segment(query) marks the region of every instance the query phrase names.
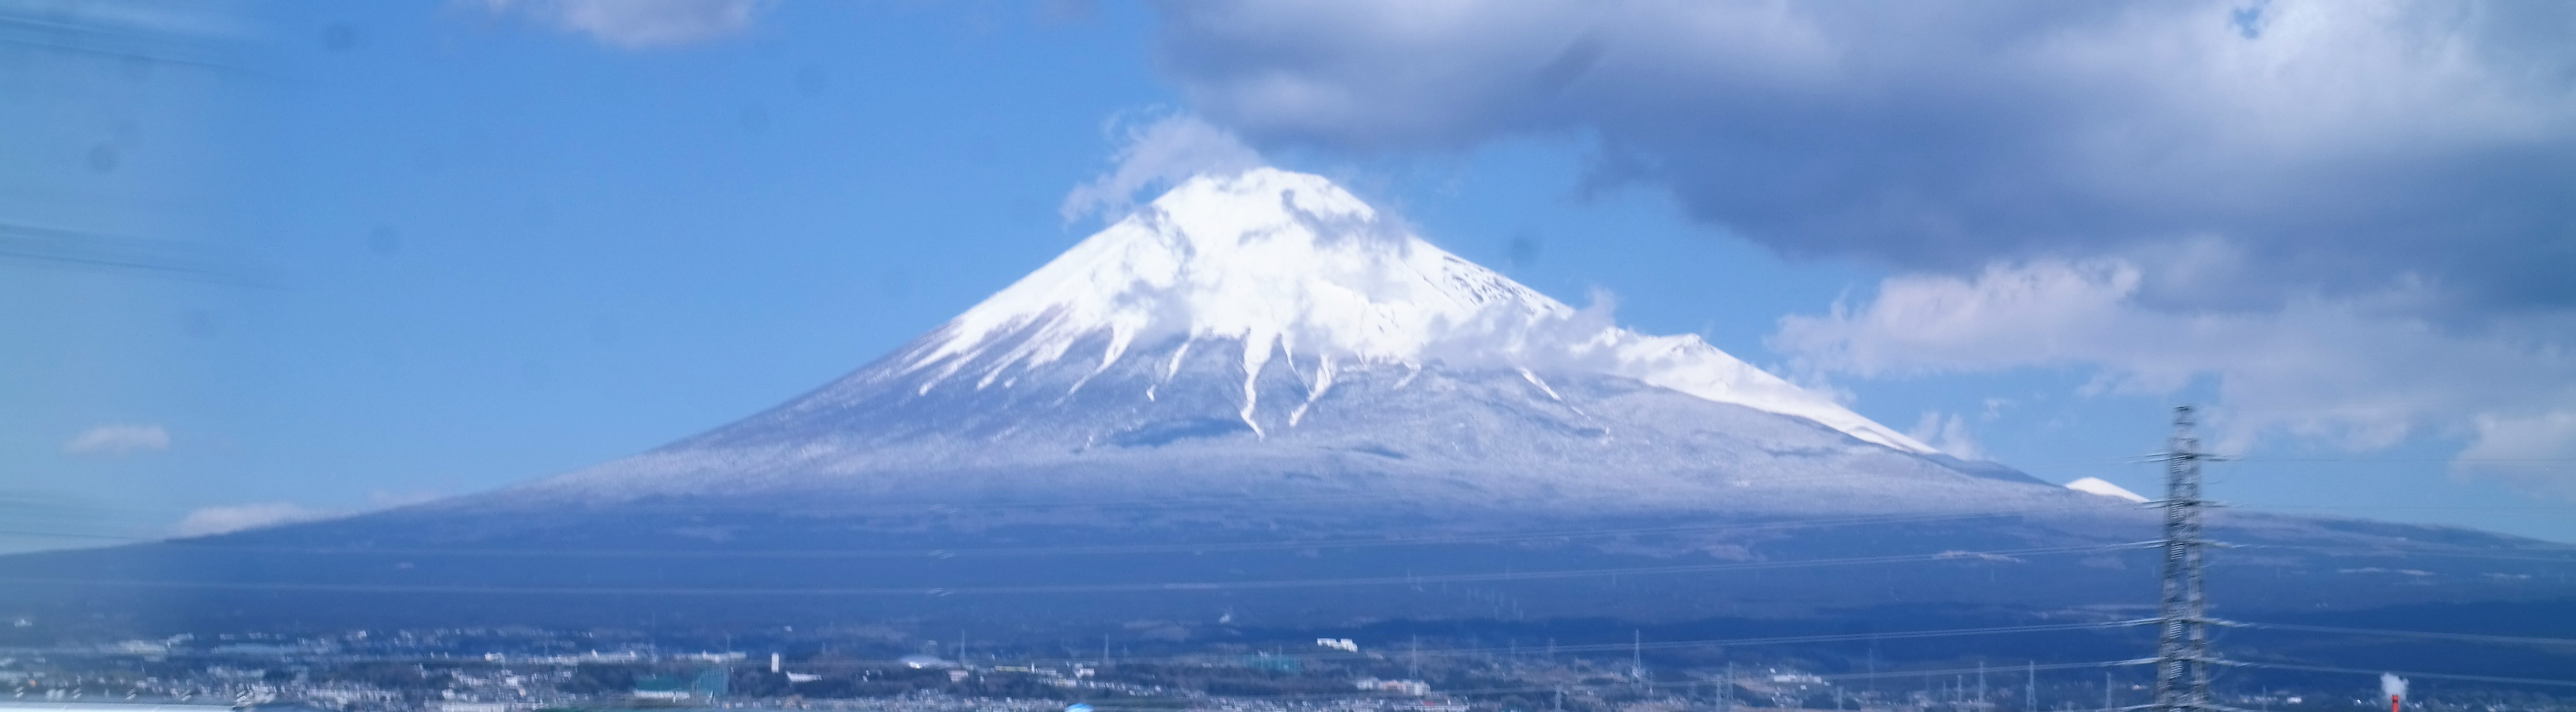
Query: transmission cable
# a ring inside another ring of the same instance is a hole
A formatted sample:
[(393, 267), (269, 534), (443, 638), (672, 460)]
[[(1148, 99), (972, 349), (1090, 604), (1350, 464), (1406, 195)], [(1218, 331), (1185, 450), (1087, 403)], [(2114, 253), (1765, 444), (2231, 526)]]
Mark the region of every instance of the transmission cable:
[(2023, 556), (2074, 554), (2148, 548), (2154, 541), (2115, 544), (1986, 551), (1953, 550), (1933, 553), (1767, 562), (1744, 562), (1615, 568), (1221, 582), (1128, 583), (941, 587), (833, 587), (785, 588), (434, 586), (391, 584), (353, 584), (20, 577), (0, 578), (7, 583), (231, 590), (276, 590), (384, 593), (625, 595), (726, 596), (805, 596), (918, 595), (1176, 592), (1310, 588), (1322, 587), (1566, 579), (1875, 564), (1909, 563), (1967, 559), (1992, 560)]

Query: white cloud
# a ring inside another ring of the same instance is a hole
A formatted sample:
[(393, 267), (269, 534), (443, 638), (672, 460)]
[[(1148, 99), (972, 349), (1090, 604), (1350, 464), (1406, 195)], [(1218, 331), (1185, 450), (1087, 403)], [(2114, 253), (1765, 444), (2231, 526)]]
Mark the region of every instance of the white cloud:
[(65, 455), (80, 456), (119, 456), (148, 452), (164, 452), (170, 447), (171, 439), (166, 429), (159, 424), (105, 424), (85, 430), (62, 444), (61, 449)]
[(2453, 466), (2454, 473), (2466, 477), (2497, 479), (2576, 498), (2576, 409), (2559, 409), (2527, 417), (2479, 416), (2475, 421), (2477, 436), (2473, 445), (2461, 452)]
[(1265, 165), (1261, 156), (1231, 133), (1184, 113), (1111, 130), (1123, 132), (1123, 145), (1116, 151), (1114, 169), (1072, 189), (1059, 210), (1068, 223), (1095, 214), (1115, 219), (1132, 207), (1137, 193), (1148, 188), (1172, 185), (1200, 173), (1231, 173)]
[(735, 34), (749, 27), (760, 10), (768, 3), (764, 0), (480, 0), (492, 12), (520, 12), (571, 30), (589, 35), (604, 44), (625, 49), (642, 49), (683, 45)]
[[(2172, 394), (2192, 384), (2215, 385), (2220, 447), (2283, 436), (2372, 449), (2426, 433), (2473, 442), (2469, 452), (2564, 452), (2576, 438), (2567, 403), (2576, 403), (2576, 254), (2566, 238), (2576, 186), (2563, 178), (2576, 163), (2576, 44), (2563, 41), (2576, 4), (2475, 0), (2130, 0), (2088, 3), (1493, 0), (1194, 0), (1159, 3), (1161, 66), (1198, 114), (1266, 149), (1316, 147), (1349, 155), (1450, 154), (1526, 135), (1582, 136), (1593, 151), (1588, 187), (1630, 183), (1667, 188), (1689, 216), (1796, 258), (1844, 258), (1898, 269), (1869, 300), (1783, 321), (1771, 345), (1796, 359), (1801, 381), (2055, 368), (2096, 374), (2090, 393)], [(1947, 414), (1917, 430), (1936, 439), (1952, 428)], [(2463, 473), (2494, 470), (2463, 459)]]
[(1927, 411), (1906, 434), (1916, 440), (1932, 446), (1952, 456), (1966, 460), (1982, 460), (1987, 457), (1982, 448), (1975, 440), (1964, 418), (1958, 415), (1945, 415), (1937, 411)]
[(435, 492), (426, 490), (404, 491), (375, 490), (368, 494), (367, 505), (370, 510), (393, 509), (436, 500), (443, 496)]
[(186, 537), (207, 536), (263, 527), (328, 518), (341, 514), (333, 511), (314, 509), (291, 503), (275, 502), (203, 507), (191, 512), (170, 528), (172, 537)]
[(1311, 145), (1362, 155), (1399, 151), (1446, 153), (1523, 135), (1583, 135), (1598, 147), (1595, 181), (1665, 186), (1692, 216), (1795, 256), (1848, 257), (1910, 269), (1957, 270), (2003, 259), (2106, 254), (2199, 231), (2228, 235), (2266, 261), (2254, 286), (2289, 291), (2421, 271), (2489, 303), (2576, 305), (2563, 233), (2576, 185), (2563, 178), (2576, 163), (2576, 93), (2568, 92), (2576, 45), (2563, 39), (2576, 4), (2498, 0), (2137, 0), (2081, 3), (1995, 2), (1796, 3), (1773, 0), (1431, 0), (1196, 0), (1161, 3), (1161, 64), (1198, 113), (1263, 145)]
[(2533, 452), (2576, 446), (2576, 424), (2555, 420), (2576, 397), (2576, 369), (2563, 345), (2525, 332), (2448, 327), (2408, 315), (2414, 289), (2403, 284), (2363, 299), (2294, 298), (2271, 309), (2227, 311), (2160, 306), (2143, 297), (2143, 284), (2155, 281), (2136, 262), (2110, 260), (1995, 263), (1973, 278), (1915, 275), (1887, 278), (1873, 298), (1857, 306), (1837, 303), (1827, 315), (1785, 317), (1768, 343), (1811, 373), (1868, 377), (1897, 377), (2035, 368), (2094, 368), (2090, 393), (2168, 394), (2202, 378), (2216, 383), (2220, 408), (2212, 416), (2223, 448), (2248, 448), (2259, 437), (2283, 434), (2361, 450), (2390, 446), (2411, 435), (2427, 431), (2476, 437), (2472, 452)]

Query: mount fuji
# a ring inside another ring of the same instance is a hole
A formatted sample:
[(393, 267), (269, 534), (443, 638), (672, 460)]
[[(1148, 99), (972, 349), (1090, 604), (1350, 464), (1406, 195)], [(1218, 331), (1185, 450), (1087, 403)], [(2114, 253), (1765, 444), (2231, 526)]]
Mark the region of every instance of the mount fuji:
[(1643, 336), (1563, 304), (1409, 234), (1345, 191), (1317, 176), (1266, 169), (1187, 182), (924, 337), (860, 371), (770, 411), (652, 452), (494, 494), (478, 502), (605, 505), (645, 498), (819, 497), (847, 501), (1065, 500), (1194, 497), (1214, 499), (1344, 496), (1446, 509), (1467, 506), (1542, 515), (1661, 511), (1874, 512), (2063, 502), (2076, 499), (2001, 468), (1971, 466), (1690, 337)]
[[(1957, 459), (1689, 336), (1642, 335), (1442, 250), (1320, 176), (1259, 169), (1190, 179), (930, 333), (852, 374), (767, 411), (649, 452), (509, 488), (349, 518), (111, 549), (0, 557), (0, 612), (130, 609), (174, 620), (348, 620), (366, 624), (626, 621), (681, 610), (711, 621), (972, 621), (1036, 627), (1181, 620), (1310, 625), (1395, 618), (1676, 620), (1725, 615), (1795, 616), (1893, 605), (2118, 612), (2155, 600), (2154, 516), (2132, 500), (2048, 484), (1998, 464)], [(2213, 533), (2244, 548), (2218, 554), (2212, 594), (2238, 608), (2355, 608), (2430, 601), (2529, 600), (2576, 594), (2560, 577), (2570, 547), (2467, 530), (2232, 511), (2213, 519)]]

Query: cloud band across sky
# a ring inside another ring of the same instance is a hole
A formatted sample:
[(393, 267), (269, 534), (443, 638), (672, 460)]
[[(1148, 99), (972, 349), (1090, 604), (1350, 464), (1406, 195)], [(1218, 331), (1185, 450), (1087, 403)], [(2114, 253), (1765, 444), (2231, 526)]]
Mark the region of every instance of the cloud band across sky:
[(2372, 289), (2391, 271), (2419, 271), (2483, 302), (2576, 304), (2569, 204), (2576, 204), (2576, 54), (2576, 5), (2548, 3), (2370, 1), (1839, 3), (1493, 0), (1392, 3), (1333, 0), (1224, 0), (1163, 4), (1162, 67), (1204, 115), (1255, 140), (1367, 152), (1452, 149), (1531, 132), (1577, 132), (1597, 138), (1596, 180), (1665, 186), (1697, 217), (1794, 255), (1847, 257), (1911, 268), (1967, 270), (1989, 261), (2212, 235), (2241, 245), (2275, 270), (2318, 284)]
[(1591, 144), (1590, 183), (1668, 190), (1691, 218), (1791, 256), (1878, 264), (1896, 275), (1827, 314), (1785, 318), (1770, 344), (1815, 377), (1900, 378), (2038, 368), (2091, 369), (2096, 393), (2170, 394), (2196, 381), (2215, 383), (2236, 445), (2274, 434), (2369, 450), (2428, 433), (2456, 438), (2486, 459), (2576, 453), (2576, 365), (2576, 101), (2576, 4), (2397, 0), (2217, 0), (2095, 3), (2007, 2), (1834, 3), (1529, 0), (1214, 0), (1164, 3), (1159, 65), (1201, 115), (1264, 148), (1291, 146), (1354, 154), (1456, 153), (1517, 136), (1579, 136)]
[(2141, 303), (2141, 267), (2119, 260), (1998, 264), (1971, 278), (1919, 275), (1890, 278), (1865, 302), (1783, 320), (1770, 345), (1810, 371), (1864, 378), (2089, 366), (2098, 368), (2090, 392), (2168, 394), (2200, 378), (2212, 379), (2229, 412), (2226, 448), (2241, 449), (2266, 432), (2367, 450), (2393, 446), (2410, 435), (2433, 432), (2473, 439), (2472, 452), (2486, 458), (2550, 455), (2554, 436), (2576, 435), (2576, 427), (2558, 425), (2576, 414), (2576, 363), (2546, 344), (2496, 335), (2463, 335), (2382, 305), (2406, 305), (2413, 295), (2392, 292), (2372, 299), (2299, 299), (2273, 312), (2177, 312)]

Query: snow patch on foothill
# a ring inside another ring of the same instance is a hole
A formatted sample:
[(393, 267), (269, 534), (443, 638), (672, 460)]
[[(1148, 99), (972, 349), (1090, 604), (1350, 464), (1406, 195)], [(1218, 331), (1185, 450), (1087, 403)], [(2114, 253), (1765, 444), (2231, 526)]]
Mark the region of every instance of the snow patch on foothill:
[(2086, 477), (2064, 485), (2067, 489), (2139, 503), (2148, 502), (2148, 498), (2097, 477)]

